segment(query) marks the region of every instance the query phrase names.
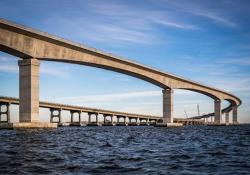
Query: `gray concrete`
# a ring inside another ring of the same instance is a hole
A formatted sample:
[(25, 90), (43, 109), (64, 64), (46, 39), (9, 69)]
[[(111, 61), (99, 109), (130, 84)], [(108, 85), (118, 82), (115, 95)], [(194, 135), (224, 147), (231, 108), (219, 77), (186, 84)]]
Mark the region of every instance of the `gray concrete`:
[[(113, 126), (113, 115), (111, 114), (112, 115), (107, 114), (103, 114), (104, 120), (103, 126)], [(110, 117), (110, 121), (107, 121), (107, 117)]]
[(77, 114), (78, 115), (78, 119), (77, 123), (80, 123), (81, 121), (81, 111), (75, 111), (71, 110), (70, 112), (71, 116), (71, 123), (76, 123), (74, 120), (74, 114)]
[(13, 127), (13, 123), (9, 123), (5, 122), (4, 123), (0, 123), (0, 129), (15, 129)]
[(237, 106), (233, 106), (233, 111), (232, 109), (233, 114), (232, 119), (233, 117), (233, 124), (237, 124), (238, 122), (237, 117), (238, 113), (237, 109), (238, 111)]
[(171, 89), (166, 89), (162, 91), (163, 95), (163, 123), (165, 124), (169, 123), (173, 123), (173, 90)]
[(57, 123), (41, 122), (22, 122), (18, 123), (0, 123), (0, 129), (21, 129), (36, 128), (57, 128)]
[[(50, 116), (50, 123), (55, 123), (61, 124), (61, 109), (58, 109), (50, 108), (51, 115)], [(58, 122), (55, 122), (54, 119), (54, 118), (58, 118)]]
[[(124, 116), (120, 116), (118, 115), (116, 116), (117, 118), (116, 126), (127, 126), (126, 119), (128, 117)], [(121, 119), (122, 117), (123, 121), (121, 122), (120, 118)]]
[(15, 129), (30, 128), (57, 128), (57, 123), (41, 122), (22, 122), (18, 123), (13, 123), (13, 128)]
[(221, 123), (221, 101), (219, 100), (215, 100), (214, 103), (214, 107), (215, 113), (214, 120), (215, 124), (217, 124)]
[(19, 68), (19, 98), (20, 102), (19, 115), (19, 122), (37, 122), (39, 121), (38, 116), (39, 118), (39, 72), (40, 64), (38, 60), (36, 59), (27, 59), (23, 60), (19, 60), (18, 62)]
[(225, 113), (225, 122), (228, 126), (229, 122), (229, 112)]
[[(8, 102), (0, 102), (0, 123), (9, 123), (10, 121), (10, 103)], [(4, 114), (6, 116), (6, 120), (3, 120)], [(6, 110), (3, 110), (3, 108), (5, 105)]]
[[(100, 124), (98, 122), (98, 113), (95, 112), (91, 113), (93, 112), (88, 112), (88, 122), (87, 126), (100, 126)], [(95, 122), (92, 122), (91, 119), (92, 115), (95, 115), (96, 119)]]
[(181, 123), (158, 123), (154, 126), (159, 127), (181, 127), (184, 125)]

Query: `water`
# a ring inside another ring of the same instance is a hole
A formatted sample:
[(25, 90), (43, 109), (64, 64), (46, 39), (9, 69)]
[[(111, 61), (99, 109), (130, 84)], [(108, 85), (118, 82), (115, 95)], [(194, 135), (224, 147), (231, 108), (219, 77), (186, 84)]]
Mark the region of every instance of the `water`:
[(249, 174), (250, 170), (250, 125), (240, 126), (216, 127), (196, 126), (190, 126), (179, 128), (133, 127), (68, 127), (51, 130), (0, 130), (0, 174), (110, 174), (196, 174)]

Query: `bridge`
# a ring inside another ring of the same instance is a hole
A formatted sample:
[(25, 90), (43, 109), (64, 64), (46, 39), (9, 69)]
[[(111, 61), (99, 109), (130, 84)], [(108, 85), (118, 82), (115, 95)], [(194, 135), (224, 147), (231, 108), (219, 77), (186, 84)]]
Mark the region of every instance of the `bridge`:
[[(40, 61), (55, 61), (90, 66), (117, 72), (121, 73), (141, 79), (162, 88), (163, 110), (163, 115), (162, 119), (164, 125), (171, 125), (174, 123), (173, 110), (173, 94), (175, 89), (182, 89), (197, 92), (207, 96), (214, 100), (214, 123), (219, 124), (221, 123), (221, 117), (223, 109), (221, 109), (221, 101), (225, 100), (229, 102), (229, 106), (225, 108), (228, 116), (230, 111), (232, 113), (233, 123), (237, 123), (237, 110), (239, 105), (241, 105), (241, 100), (234, 95), (219, 89), (213, 88), (194, 81), (190, 80), (165, 72), (160, 71), (111, 54), (57, 37), (46, 33), (11, 22), (4, 19), (0, 19), (0, 51), (13, 55), (19, 58), (18, 62), (19, 68), (19, 98), (20, 102), (19, 119), (19, 123), (26, 125), (41, 126), (42, 124), (38, 122), (39, 108), (39, 75)], [(48, 123), (46, 126), (50, 126)]]
[[(87, 113), (88, 115), (88, 124), (98, 124), (98, 116), (101, 115), (104, 119), (103, 121), (106, 123), (113, 124), (114, 120), (113, 119), (115, 115), (116, 119), (117, 123), (121, 124), (121, 120), (119, 119), (122, 119), (122, 123), (126, 123), (126, 119), (128, 119), (130, 123), (131, 123), (134, 118), (134, 122), (140, 121), (140, 122), (144, 121), (145, 122), (154, 123), (159, 122), (163, 119), (162, 118), (158, 116), (145, 115), (129, 113), (115, 111), (100, 109), (77, 106), (55, 103), (45, 102), (41, 101), (40, 103), (39, 101), (39, 107), (42, 108), (46, 108), (50, 110), (50, 122), (52, 123), (56, 123), (61, 124), (61, 115), (63, 110), (66, 111), (70, 111), (70, 123), (74, 125), (82, 123), (81, 122), (81, 113)], [(2, 122), (9, 123), (10, 119), (10, 112), (9, 108), (10, 104), (19, 105), (19, 99), (15, 98), (7, 97), (0, 97), (0, 108), (5, 105), (5, 111), (0, 110), (0, 122)], [(6, 119), (5, 121), (1, 120), (1, 114), (5, 114), (6, 115)], [(74, 121), (74, 115), (75, 113), (78, 117), (78, 121)], [(94, 115), (95, 121), (90, 120)], [(58, 118), (55, 121), (54, 118)], [(108, 119), (108, 116), (110, 120), (106, 120)]]
[[(64, 124), (61, 119), (62, 117), (62, 111), (70, 111), (70, 122), (65, 124), (73, 126), (81, 126), (82, 123), (89, 126), (96, 126), (100, 125), (107, 126), (126, 126), (126, 125), (130, 126), (134, 126), (143, 125), (143, 126), (154, 125), (162, 122), (162, 117), (149, 115), (145, 115), (129, 113), (100, 109), (69, 105), (40, 101), (39, 103), (39, 107), (49, 109), (50, 113), (50, 123), (57, 123), (59, 127)], [(10, 123), (10, 105), (19, 105), (19, 99), (17, 98), (0, 96), (0, 123)], [(203, 120), (195, 119), (188, 119), (174, 118), (174, 123), (181, 123), (186, 125), (190, 124), (194, 124), (198, 125), (205, 124)], [(81, 117), (82, 112), (88, 114), (88, 122), (83, 123)], [(74, 116), (76, 113), (78, 120), (74, 120)], [(101, 117), (103, 118), (102, 122), (98, 119)], [(91, 120), (94, 115), (95, 120)], [(3, 119), (5, 114), (5, 120)], [(5, 107), (5, 110), (2, 109)], [(113, 119), (116, 118), (116, 120)]]

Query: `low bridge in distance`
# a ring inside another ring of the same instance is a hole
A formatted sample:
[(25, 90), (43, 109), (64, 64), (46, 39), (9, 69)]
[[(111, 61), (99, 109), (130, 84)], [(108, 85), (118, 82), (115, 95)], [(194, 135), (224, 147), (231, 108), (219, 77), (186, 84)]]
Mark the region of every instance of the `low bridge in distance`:
[[(69, 105), (47, 102), (40, 101), (39, 106), (41, 108), (46, 108), (50, 110), (50, 123), (57, 123), (59, 127), (64, 125), (75, 126), (79, 126), (83, 125), (92, 126), (97, 126), (101, 125), (106, 126), (136, 126), (140, 125), (145, 126), (152, 125), (156, 125), (156, 123), (162, 123), (162, 117), (158, 116), (129, 113), (100, 109), (85, 107)], [(10, 116), (11, 118), (10, 109), (10, 105), (19, 105), (19, 99), (17, 98), (0, 96), (0, 123), (6, 124), (10, 122)], [(174, 123), (181, 123), (184, 125), (203, 125), (208, 123), (203, 120), (199, 119), (195, 119), (195, 117), (191, 118), (174, 118)], [(63, 110), (70, 112), (70, 122), (64, 124), (61, 119)], [(82, 113), (88, 113), (88, 122), (83, 122), (81, 118)], [(74, 119), (74, 114), (78, 115), (78, 119), (76, 122)], [(103, 117), (103, 123), (98, 118), (99, 116)], [(94, 116), (95, 120), (90, 120)], [(54, 120), (55, 117), (58, 120)], [(116, 118), (116, 121), (113, 119)], [(3, 119), (5, 116), (5, 120)], [(209, 123), (213, 123), (212, 121)]]

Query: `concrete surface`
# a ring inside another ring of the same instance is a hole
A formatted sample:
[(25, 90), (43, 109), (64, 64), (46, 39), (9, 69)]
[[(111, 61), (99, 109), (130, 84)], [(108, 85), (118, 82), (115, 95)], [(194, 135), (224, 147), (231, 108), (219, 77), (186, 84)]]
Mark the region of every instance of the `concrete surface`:
[(21, 129), (32, 128), (36, 129), (41, 128), (57, 128), (57, 124), (56, 123), (40, 122), (23, 122), (21, 123), (0, 123), (0, 129)]
[(181, 123), (156, 123), (155, 127), (181, 127), (184, 125)]

